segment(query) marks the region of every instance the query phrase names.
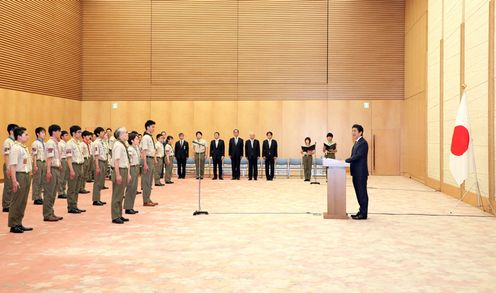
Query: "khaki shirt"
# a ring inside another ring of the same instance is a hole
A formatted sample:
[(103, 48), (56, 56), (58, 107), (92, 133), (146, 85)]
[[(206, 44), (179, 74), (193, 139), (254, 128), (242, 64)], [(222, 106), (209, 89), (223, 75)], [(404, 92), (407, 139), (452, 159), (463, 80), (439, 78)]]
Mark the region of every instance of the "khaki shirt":
[(139, 165), (140, 161), (140, 157), (138, 147), (133, 146), (129, 146), (128, 148), (128, 152), (130, 160), (130, 164), (131, 166), (135, 166)]
[(166, 144), (165, 151), (166, 155), (170, 156), (174, 156), (174, 151), (173, 147), (169, 144)]
[(15, 140), (11, 137), (10, 137), (6, 139), (3, 144), (3, 155), (9, 155), (10, 150), (13, 145), (15, 142)]
[(92, 144), (93, 155), (97, 157), (98, 159), (99, 160), (106, 161), (108, 157), (108, 150), (103, 140), (99, 138), (97, 138)]
[(153, 140), (151, 136), (147, 134), (145, 134), (144, 136), (143, 134), (142, 140), (140, 144), (141, 149), (146, 152), (146, 156), (149, 156), (154, 157), (156, 152), (155, 146)]
[(51, 159), (51, 167), (60, 167), (61, 165), (61, 158), (59, 149), (58, 144), (58, 142), (53, 139), (50, 139), (45, 145), (46, 153), (46, 155), (45, 153), (47, 159)]
[[(193, 140), (193, 149), (195, 153), (204, 153), (206, 150), (206, 140), (202, 139), (198, 140), (196, 139), (194, 140)], [(199, 143), (203, 145), (201, 145), (195, 143), (194, 142), (198, 142)]]
[(82, 153), (82, 143), (80, 143), (73, 138), (67, 142), (66, 149), (66, 157), (72, 159), (72, 163), (80, 164), (84, 163), (84, 159)]
[(159, 141), (158, 140), (155, 144), (156, 151), (156, 155), (158, 158), (162, 158), (166, 155), (165, 154), (163, 143), (162, 143)]
[(28, 173), (32, 171), (32, 158), (26, 146), (17, 142), (15, 142), (10, 150), (9, 159), (9, 166), (11, 166), (15, 165), (16, 167), (16, 172), (19, 172)]
[(32, 143), (32, 156), (36, 156), (36, 160), (41, 161), (46, 161), (45, 152), (45, 147), (44, 142), (41, 141), (37, 139)]
[(66, 159), (66, 147), (67, 143), (63, 140), (61, 140), (58, 144), (59, 151), (61, 159)]
[(119, 160), (119, 168), (129, 168), (129, 163), (128, 152), (126, 148), (123, 143), (116, 141), (114, 144), (112, 151), (112, 167), (114, 167), (115, 160)]

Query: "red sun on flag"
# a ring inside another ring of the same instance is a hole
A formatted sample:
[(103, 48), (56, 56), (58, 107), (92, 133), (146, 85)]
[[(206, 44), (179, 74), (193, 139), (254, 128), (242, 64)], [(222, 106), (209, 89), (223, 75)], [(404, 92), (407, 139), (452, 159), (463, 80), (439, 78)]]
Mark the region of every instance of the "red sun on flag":
[(454, 129), (451, 146), (451, 153), (456, 156), (460, 156), (462, 155), (468, 150), (470, 138), (469, 132), (467, 128), (461, 125), (457, 125)]

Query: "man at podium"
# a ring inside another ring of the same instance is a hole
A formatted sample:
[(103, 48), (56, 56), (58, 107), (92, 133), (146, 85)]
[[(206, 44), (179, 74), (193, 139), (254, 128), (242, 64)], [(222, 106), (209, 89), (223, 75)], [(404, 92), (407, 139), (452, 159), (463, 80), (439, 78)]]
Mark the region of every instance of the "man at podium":
[(368, 169), (367, 163), (368, 151), (368, 143), (363, 137), (363, 126), (356, 124), (352, 126), (352, 136), (355, 142), (352, 150), (351, 157), (345, 160), (348, 163), (350, 163), (350, 171), (352, 178), (353, 184), (357, 198), (360, 207), (359, 211), (356, 215), (352, 215), (352, 218), (356, 220), (363, 220), (367, 219), (368, 211), (368, 195), (367, 191)]

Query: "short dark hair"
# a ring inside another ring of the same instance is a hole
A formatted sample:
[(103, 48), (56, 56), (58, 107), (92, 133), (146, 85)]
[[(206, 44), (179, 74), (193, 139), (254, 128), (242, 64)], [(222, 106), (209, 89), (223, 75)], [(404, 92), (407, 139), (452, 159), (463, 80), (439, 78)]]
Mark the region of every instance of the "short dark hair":
[(52, 136), (54, 132), (61, 131), (61, 127), (59, 125), (55, 124), (51, 125), (50, 125), (48, 129), (49, 135)]
[(203, 135), (201, 131), (197, 131), (195, 134), (196, 137), (198, 134)]
[(162, 138), (162, 136), (161, 132), (160, 134), (157, 134), (156, 137), (157, 141), (161, 136)]
[(311, 138), (310, 137), (306, 137), (305, 139), (305, 143), (308, 139), (309, 143), (311, 143)]
[(216, 134), (220, 135), (220, 133), (218, 132), (214, 132), (214, 136)]
[(92, 134), (92, 133), (86, 130), (82, 132), (82, 137), (85, 137), (93, 135)]
[(108, 130), (112, 131), (112, 129), (111, 128), (107, 128), (106, 131), (110, 131)]
[(26, 128), (22, 127), (18, 127), (13, 130), (14, 134), (14, 139), (17, 140), (19, 136), (22, 136), (27, 130)]
[(74, 132), (75, 133), (81, 130), (81, 127), (77, 125), (74, 125), (70, 127), (70, 132), (71, 136), (74, 136)]
[(357, 129), (357, 131), (363, 135), (363, 132), (364, 130), (362, 126), (358, 124), (354, 124), (352, 127), (353, 130), (353, 128)]
[(145, 130), (149, 127), (156, 124), (155, 121), (151, 120), (147, 120), (145, 124)]
[(171, 135), (167, 136), (167, 142), (172, 139), (173, 139), (173, 136), (169, 136)]
[(102, 132), (106, 132), (105, 131), (102, 127), (96, 127), (94, 131), (94, 134), (98, 135)]
[(46, 129), (42, 127), (37, 127), (35, 130), (35, 134), (37, 135), (41, 133), (42, 132), (46, 132)]
[(182, 132), (177, 135), (179, 136), (183, 135), (184, 137), (184, 132), (183, 134)]
[(7, 129), (7, 131), (10, 135), (10, 132), (16, 130), (14, 129), (20, 127), (16, 124), (8, 124)]
[(333, 134), (330, 132), (328, 132), (326, 137), (330, 137), (333, 138)]
[(131, 132), (128, 137), (128, 141), (129, 145), (132, 145), (133, 140), (138, 136), (138, 134), (134, 132)]
[(268, 135), (270, 134), (272, 137), (273, 133), (270, 131), (269, 131), (265, 134)]
[(64, 129), (61, 133), (61, 137), (66, 136), (64, 135), (68, 135), (68, 132), (65, 130)]

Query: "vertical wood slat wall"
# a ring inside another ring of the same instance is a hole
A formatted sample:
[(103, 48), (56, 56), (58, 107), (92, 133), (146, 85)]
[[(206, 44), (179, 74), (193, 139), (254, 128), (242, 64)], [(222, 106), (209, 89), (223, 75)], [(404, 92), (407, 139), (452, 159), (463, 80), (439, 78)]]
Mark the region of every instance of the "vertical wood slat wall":
[(80, 1), (74, 0), (62, 0), (58, 1), (0, 1), (0, 88), (12, 89), (21, 91), (77, 100), (81, 99), (81, 8)]
[(272, 1), (258, 0), (232, 1), (226, 0), (208, 1), (112, 0), (87, 0), (82, 2), (83, 18), (83, 100), (229, 100), (353, 99), (403, 99), (403, 47), (404, 25), (404, 4), (402, 0), (389, 1), (377, 0), (364, 2), (357, 0), (294, 0)]

